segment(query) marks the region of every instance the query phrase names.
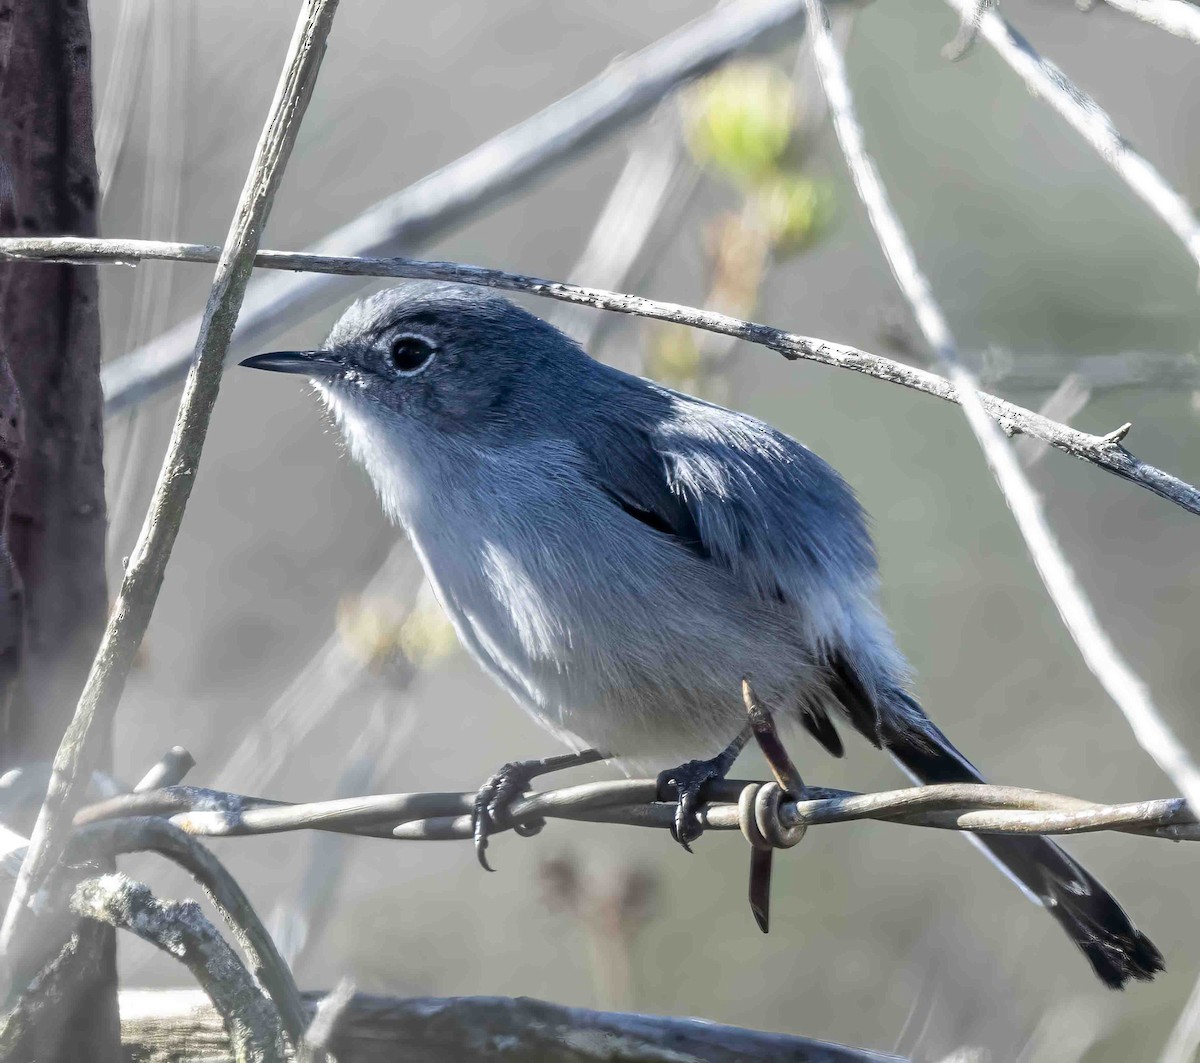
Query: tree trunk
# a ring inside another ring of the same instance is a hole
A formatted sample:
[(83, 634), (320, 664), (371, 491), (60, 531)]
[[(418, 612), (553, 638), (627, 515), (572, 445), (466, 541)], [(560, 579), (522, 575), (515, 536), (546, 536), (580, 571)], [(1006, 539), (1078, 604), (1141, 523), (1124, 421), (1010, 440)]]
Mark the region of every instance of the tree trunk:
[[(0, 263), (0, 352), (8, 361), (24, 411), (24, 437), (7, 514), (6, 542), (10, 559), (2, 589), (9, 608), (4, 619), (11, 626), (14, 603), (24, 613), (21, 670), (0, 723), (0, 769), (51, 759), (74, 709), (102, 630), (108, 607), (104, 562), (106, 520), (102, 456), (102, 397), (99, 378), (100, 346), (97, 275), (93, 267)], [(92, 131), (91, 36), (86, 0), (0, 0), (0, 233), (5, 235), (96, 234), (98, 178)], [(113, 931), (89, 926), (82, 931), (88, 971), (72, 1001), (30, 1034), (41, 1058), (53, 1043), (55, 1060), (115, 1060), (120, 1058)], [(109, 736), (103, 736), (101, 757), (109, 759)]]
[[(0, 265), (0, 343), (15, 377), (25, 411), (25, 442), (7, 526), (9, 549), (24, 585), (26, 645), (21, 684), (0, 740), (0, 768), (52, 758), (76, 703), (104, 625), (108, 606), (104, 562), (106, 520), (102, 457), (102, 397), (99, 379), (100, 350), (97, 277), (94, 267), (8, 263)], [(92, 133), (90, 24), (84, 0), (0, 0), (0, 169), (0, 231), (7, 235), (96, 234), (98, 186)]]

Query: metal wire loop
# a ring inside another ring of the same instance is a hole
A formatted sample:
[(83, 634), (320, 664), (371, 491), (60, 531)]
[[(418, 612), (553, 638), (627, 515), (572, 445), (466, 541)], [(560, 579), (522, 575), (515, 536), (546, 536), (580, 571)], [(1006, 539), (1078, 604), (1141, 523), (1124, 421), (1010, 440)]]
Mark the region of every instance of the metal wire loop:
[(779, 814), (780, 804), (787, 796), (777, 782), (772, 781), (767, 783), (750, 783), (741, 791), (738, 803), (739, 827), (752, 848), (760, 850), (783, 849), (794, 847), (804, 837), (807, 827), (802, 822), (788, 827), (782, 823)]

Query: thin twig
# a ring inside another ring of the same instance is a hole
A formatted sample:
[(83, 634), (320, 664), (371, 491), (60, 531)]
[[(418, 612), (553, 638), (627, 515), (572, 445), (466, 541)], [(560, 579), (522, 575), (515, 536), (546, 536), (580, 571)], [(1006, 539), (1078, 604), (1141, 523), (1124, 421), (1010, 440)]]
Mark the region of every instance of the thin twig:
[(943, 47), (942, 52), (943, 57), (953, 62), (960, 60), (968, 53), (977, 37), (980, 19), (985, 8), (994, 5), (995, 0), (971, 0), (968, 10), (962, 15), (959, 27), (954, 38)]
[(194, 480), (221, 377), (224, 359), (268, 214), (314, 86), (338, 0), (306, 0), (290, 45), (287, 60), (217, 269), (170, 443), (143, 529), (125, 572), (121, 588), (74, 715), (56, 755), (47, 796), (34, 827), (27, 856), (0, 929), (0, 953), (7, 954), (33, 897), (56, 865), (66, 843), (66, 829), (81, 797), (78, 780), (85, 772), (97, 735), (109, 728), (137, 650), (148, 625)]
[[(282, 893), (267, 916), (267, 924), (291, 970), (299, 972), (309, 950), (313, 949), (339, 909), (334, 901), (342, 879), (353, 870), (352, 837), (328, 832), (314, 833), (302, 860), (303, 868), (294, 878), (291, 887)], [(334, 796), (347, 796), (372, 790), (379, 779), (392, 771), (398, 751), (406, 745), (415, 724), (414, 705), (405, 679), (391, 687), (373, 673), (360, 673), (359, 679), (334, 700), (345, 708), (355, 704), (355, 692), (361, 690), (373, 703), (365, 725), (346, 754), (347, 764), (334, 785)]]
[[(1167, 225), (1183, 244), (1189, 255), (1200, 265), (1200, 227), (1187, 201), (1171, 187), (1155, 167), (1132, 147), (1098, 103), (1075, 85), (1056, 65), (1039, 55), (1029, 42), (994, 10), (985, 10), (980, 13), (978, 32), (1036, 96), (1044, 100), (1094, 148), (1101, 158)], [(973, 9), (978, 0), (946, 0), (963, 18)]]
[[(440, 280), (520, 292), (615, 312), (679, 323), (770, 348), (789, 360), (804, 359), (853, 371), (956, 403), (961, 401), (953, 382), (933, 373), (847, 346), (688, 306), (464, 264), (399, 258), (345, 258), (260, 250), (254, 259), (256, 267), (368, 276)], [(985, 392), (977, 392), (980, 403), (1006, 434), (1023, 434), (1038, 438), (1063, 452), (1089, 462), (1173, 502), (1192, 513), (1200, 514), (1200, 489), (1135, 458), (1126, 448), (1102, 436), (1081, 432)], [(0, 238), (0, 256), (40, 261), (132, 262), (144, 259), (205, 262), (214, 261), (218, 251), (211, 246), (152, 241), (65, 237), (31, 238)]]
[[(745, 0), (724, 4), (634, 54), (613, 63), (585, 85), (410, 186), (377, 203), (309, 248), (312, 253), (363, 256), (390, 255), (412, 250), (462, 224), (526, 184), (540, 179), (638, 118), (687, 81), (708, 72), (742, 50), (762, 45), (787, 28), (799, 32), (802, 0)], [(328, 276), (263, 278), (249, 286), (234, 343), (235, 350), (251, 350), (285, 328), (347, 296), (349, 288)], [(190, 361), (199, 319), (188, 319), (139, 349), (104, 365), (101, 376), (108, 416), (141, 401), (184, 377)]]
[(164, 902), (158, 900), (146, 886), (116, 872), (83, 881), (76, 889), (70, 905), (75, 914), (133, 932), (186, 965), (221, 1015), (238, 1063), (286, 1063), (280, 1018), (253, 981), (238, 957), (205, 917), (196, 901)]
[(1200, 45), (1200, 8), (1187, 0), (1105, 0), (1108, 6), (1142, 20), (1175, 35)]
[(187, 749), (181, 746), (173, 746), (143, 777), (134, 787), (134, 792), (153, 790), (178, 784), (196, 764), (195, 760)]
[[(927, 342), (961, 398), (964, 413), (1014, 517), (1036, 567), (1084, 661), (1128, 721), (1138, 742), (1194, 806), (1200, 810), (1200, 768), (1161, 716), (1145, 684), (1124, 659), (1099, 621), (1046, 518), (1040, 501), (1010, 446), (981, 403), (974, 376), (959, 360), (956, 342), (892, 207), (885, 188), (864, 143), (843, 62), (832, 39), (822, 0), (806, 0), (815, 56), (837, 135), (857, 188), (893, 274)], [(1117, 447), (1126, 429), (1108, 438)]]

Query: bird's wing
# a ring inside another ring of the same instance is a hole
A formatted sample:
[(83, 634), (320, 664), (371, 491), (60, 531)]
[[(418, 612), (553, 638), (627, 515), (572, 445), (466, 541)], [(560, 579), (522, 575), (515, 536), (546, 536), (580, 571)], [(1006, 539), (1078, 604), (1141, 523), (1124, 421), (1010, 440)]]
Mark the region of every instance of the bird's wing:
[(582, 441), (595, 483), (626, 512), (733, 574), (751, 595), (805, 609), (828, 594), (860, 593), (862, 585), (874, 580), (875, 560), (863, 513), (847, 484), (831, 467), (804, 446), (754, 418), (656, 388), (656, 416), (639, 418), (636, 410), (617, 410), (604, 425), (591, 424)]
[[(750, 595), (791, 609), (810, 636), (812, 648), (829, 670), (831, 701), (840, 704), (857, 728), (873, 740), (879, 722), (872, 697), (865, 689), (850, 647), (861, 642), (854, 628), (863, 616), (873, 616), (876, 564), (865, 518), (850, 488), (830, 466), (802, 445), (753, 418), (657, 388), (654, 416), (637, 417), (637, 404), (627, 405), (602, 427), (591, 423), (585, 450), (595, 483), (622, 510), (705, 560), (732, 573)], [(832, 755), (841, 756), (843, 747), (822, 702), (797, 705), (799, 721)]]

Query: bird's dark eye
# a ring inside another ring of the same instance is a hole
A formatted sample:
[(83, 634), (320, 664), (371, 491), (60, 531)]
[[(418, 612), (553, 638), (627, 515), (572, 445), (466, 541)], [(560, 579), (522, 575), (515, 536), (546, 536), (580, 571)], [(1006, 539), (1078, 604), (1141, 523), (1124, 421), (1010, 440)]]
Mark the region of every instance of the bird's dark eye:
[(409, 375), (416, 373), (425, 368), (436, 353), (437, 349), (433, 343), (424, 337), (416, 334), (404, 334), (393, 339), (389, 351), (389, 359), (393, 368), (402, 374)]

